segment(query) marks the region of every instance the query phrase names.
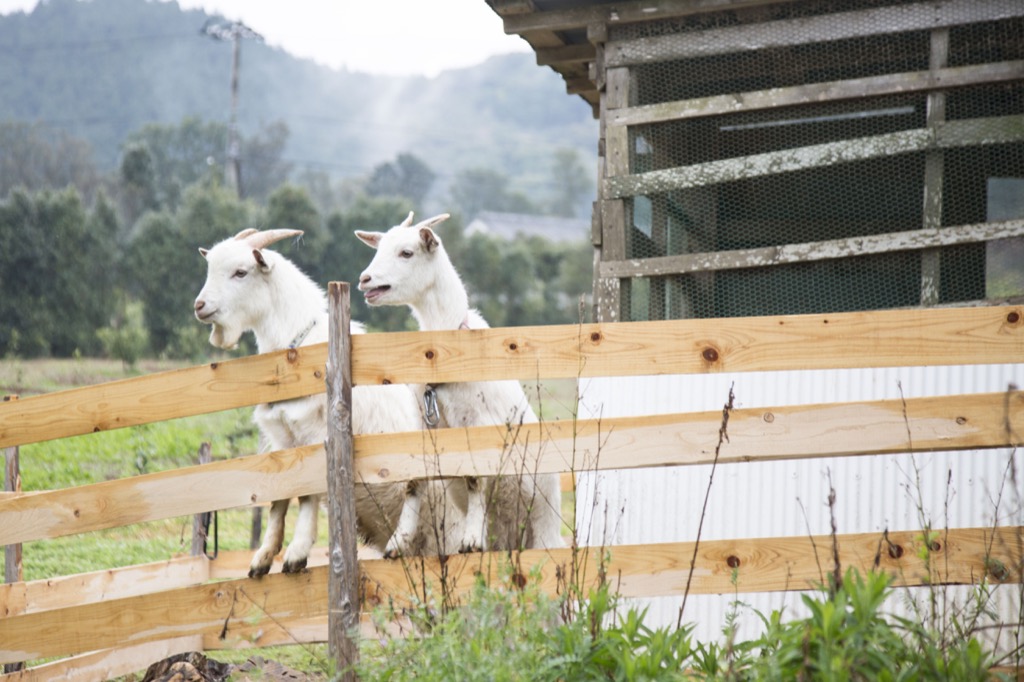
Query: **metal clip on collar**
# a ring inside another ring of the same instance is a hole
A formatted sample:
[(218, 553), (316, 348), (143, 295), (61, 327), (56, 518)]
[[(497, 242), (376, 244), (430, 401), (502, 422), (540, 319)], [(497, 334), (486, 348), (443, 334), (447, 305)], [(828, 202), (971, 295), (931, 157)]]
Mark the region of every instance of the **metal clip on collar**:
[(437, 400), (436, 392), (433, 386), (428, 386), (425, 391), (423, 396), (424, 406), (424, 419), (428, 428), (436, 428), (440, 421), (440, 417)]

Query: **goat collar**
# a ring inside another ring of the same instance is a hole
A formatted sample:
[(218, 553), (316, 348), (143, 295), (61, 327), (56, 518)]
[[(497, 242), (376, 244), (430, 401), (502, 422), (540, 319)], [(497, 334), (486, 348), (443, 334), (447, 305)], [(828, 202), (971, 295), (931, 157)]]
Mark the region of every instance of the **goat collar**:
[[(428, 428), (434, 429), (440, 424), (441, 418), (440, 410), (437, 399), (436, 389), (443, 384), (427, 384), (423, 395), (424, 411), (424, 420)], [(468, 313), (458, 327), (459, 330), (470, 330)]]
[(288, 346), (289, 349), (295, 349), (303, 342), (318, 321), (314, 318), (290, 343)]

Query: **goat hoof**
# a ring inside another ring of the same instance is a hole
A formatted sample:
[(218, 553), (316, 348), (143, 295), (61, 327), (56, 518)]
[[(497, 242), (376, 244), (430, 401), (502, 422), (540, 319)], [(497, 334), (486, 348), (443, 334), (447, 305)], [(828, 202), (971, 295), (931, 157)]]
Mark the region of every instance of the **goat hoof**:
[(269, 573), (270, 566), (260, 566), (258, 567), (251, 567), (248, 573), (248, 578), (260, 578)]
[(467, 554), (483, 552), (483, 548), (478, 545), (461, 545), (459, 551), (460, 554)]
[(293, 561), (285, 562), (282, 568), (282, 573), (299, 573), (305, 571), (307, 564), (307, 559), (303, 558), (304, 559)]
[(383, 558), (389, 560), (396, 560), (401, 558), (402, 554), (399, 550), (395, 549), (387, 549), (383, 554)]

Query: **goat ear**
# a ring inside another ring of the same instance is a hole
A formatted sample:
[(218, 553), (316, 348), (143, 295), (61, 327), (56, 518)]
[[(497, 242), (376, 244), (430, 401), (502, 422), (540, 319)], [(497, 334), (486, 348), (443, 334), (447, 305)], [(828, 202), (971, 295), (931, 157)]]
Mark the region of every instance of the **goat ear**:
[(440, 243), (437, 237), (429, 227), (421, 227), (419, 231), (421, 241), (424, 248), (428, 253), (432, 252), (437, 249), (437, 248)]
[(358, 231), (358, 230), (353, 233), (364, 243), (374, 249), (378, 248), (380, 241), (384, 234), (380, 232), (376, 232)]
[(203, 258), (206, 259), (208, 255), (209, 251), (206, 249), (201, 247), (197, 250)]
[(272, 269), (272, 265), (269, 264), (262, 253), (259, 249), (253, 249), (253, 255), (258, 265), (263, 272), (268, 272)]

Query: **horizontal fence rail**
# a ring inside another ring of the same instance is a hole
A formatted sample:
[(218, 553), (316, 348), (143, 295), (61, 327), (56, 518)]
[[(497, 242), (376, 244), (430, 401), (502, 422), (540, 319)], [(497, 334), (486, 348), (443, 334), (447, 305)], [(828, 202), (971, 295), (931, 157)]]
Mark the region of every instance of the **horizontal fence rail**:
[[(353, 385), (511, 379), (564, 378), (858, 367), (918, 366), (1018, 362), (1024, 357), (1024, 306), (1002, 306), (967, 309), (878, 311), (830, 314), (482, 329), (465, 331), (364, 334), (352, 336)], [(325, 392), (326, 343), (123, 380), (0, 404), (0, 447), (37, 442), (305, 396)]]
[[(219, 640), (224, 644), (281, 623), (324, 616), (327, 603), (327, 566), (317, 566), (302, 574), (271, 574), (257, 581), (242, 578), (0, 619), (0, 663), (74, 653), (190, 635)], [(930, 554), (922, 551), (923, 530), (836, 536), (841, 566), (867, 571), (877, 567), (894, 575), (897, 586), (972, 584), (985, 576), (995, 582), (1021, 582), (1020, 574), (990, 574), (994, 566), (1013, 567), (1024, 543), (1020, 528), (981, 528), (932, 533)], [(828, 564), (833, 538), (826, 536), (704, 541), (699, 544), (690, 593), (697, 594), (780, 591), (814, 589), (828, 580), (821, 567)], [(687, 581), (694, 542), (615, 546), (606, 573), (616, 577), (617, 590), (625, 597), (646, 597), (681, 593)], [(409, 602), (408, 566), (399, 561), (361, 561), (363, 607), (368, 608), (392, 600), (398, 607)], [(445, 571), (456, 595), (464, 595), (475, 586), (478, 572), (494, 584), (500, 580), (508, 559), (499, 553), (447, 557)], [(524, 575), (538, 570), (541, 588), (552, 594), (559, 588), (561, 571), (572, 562), (572, 549), (523, 551), (518, 564)], [(417, 574), (435, 590), (440, 590), (441, 565), (435, 557), (411, 562)], [(595, 561), (601, 549), (584, 556), (583, 586), (592, 585), (599, 579)]]
[[(712, 463), (721, 425), (721, 411), (596, 420), (554, 421), (524, 425), (511, 433), (503, 426), (354, 436), (357, 484), (393, 483), (424, 477), (486, 476), (515, 473), (515, 462), (530, 461), (530, 471), (552, 473), (705, 464)], [(1001, 393), (733, 410), (729, 422), (729, 440), (721, 445), (719, 463), (1013, 447), (1024, 434), (1024, 391), (1010, 390)], [(51, 538), (311, 494), (326, 492), (326, 463), (323, 446), (308, 447), (237, 458), (72, 488), (0, 500), (0, 545)]]

